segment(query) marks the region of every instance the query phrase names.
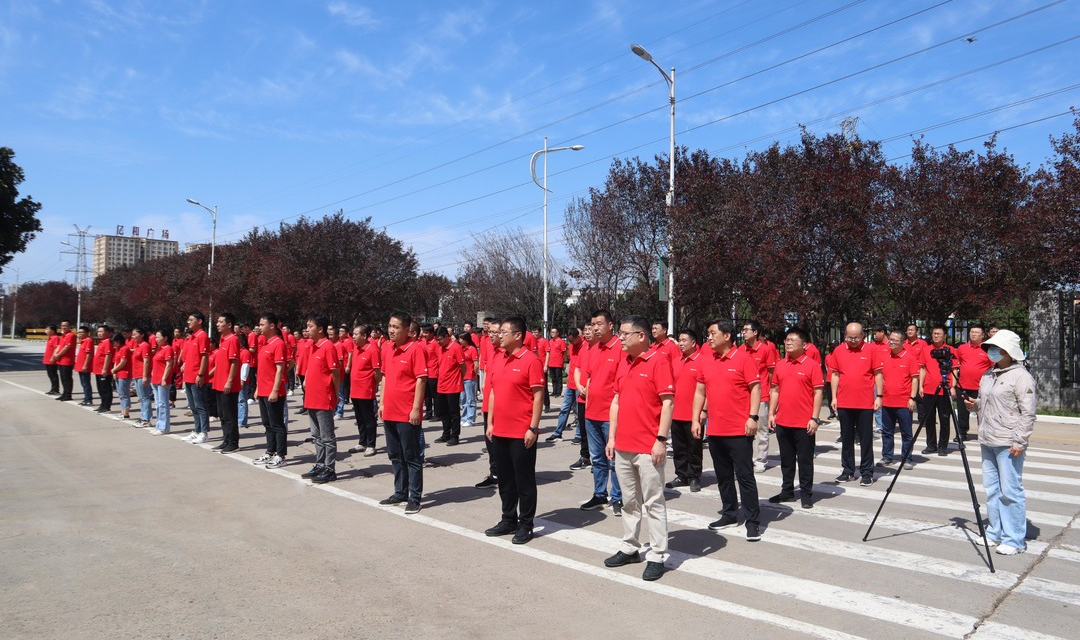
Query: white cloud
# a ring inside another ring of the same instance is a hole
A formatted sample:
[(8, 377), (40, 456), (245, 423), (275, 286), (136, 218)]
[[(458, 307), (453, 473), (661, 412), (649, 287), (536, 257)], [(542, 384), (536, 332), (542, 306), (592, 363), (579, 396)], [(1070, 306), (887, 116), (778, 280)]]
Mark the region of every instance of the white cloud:
[(366, 7), (353, 5), (342, 0), (336, 0), (327, 4), (327, 10), (330, 15), (341, 19), (347, 24), (352, 26), (367, 27), (375, 27), (379, 25), (379, 21), (373, 16), (371, 10)]

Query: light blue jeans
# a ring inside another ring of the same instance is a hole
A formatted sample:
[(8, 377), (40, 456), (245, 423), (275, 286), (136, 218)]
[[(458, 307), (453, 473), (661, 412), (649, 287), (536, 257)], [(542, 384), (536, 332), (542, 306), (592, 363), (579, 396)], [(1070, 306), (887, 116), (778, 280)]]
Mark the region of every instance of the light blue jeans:
[(243, 427), (248, 427), (248, 406), (247, 402), (250, 389), (250, 385), (246, 384), (242, 384), (238, 396), (238, 410), (237, 414), (238, 420), (238, 426)]
[(154, 400), (152, 386), (148, 378), (137, 378), (132, 381), (135, 386), (140, 405), (140, 419), (148, 423), (152, 418), (153, 414), (153, 404)]
[(156, 429), (165, 433), (170, 432), (170, 417), (169, 396), (172, 385), (166, 384), (153, 385), (153, 394), (156, 407), (157, 415)]
[(464, 388), (461, 401), (462, 411), (462, 421), (475, 425), (476, 417), (476, 379), (468, 379), (464, 381)]
[(115, 378), (115, 385), (118, 399), (120, 403), (120, 407), (122, 411), (128, 411), (131, 405), (130, 398), (130, 389), (132, 380), (129, 378)]
[(557, 420), (557, 426), (552, 434), (561, 437), (564, 431), (570, 415), (575, 412), (577, 401), (577, 389), (572, 389), (564, 387), (562, 401)]
[(614, 470), (614, 462), (607, 458), (605, 451), (609, 435), (610, 422), (606, 421), (599, 421), (586, 419), (586, 433), (588, 438), (594, 483), (594, 496), (608, 497), (608, 481), (611, 485), (610, 502), (622, 501), (621, 487)]
[(981, 445), (983, 477), (984, 488), (987, 495), (987, 506), (989, 525), (986, 534), (988, 538), (1021, 550), (1026, 549), (1026, 501), (1022, 481), (1022, 472), (1026, 451), (1016, 456), (1011, 456), (1009, 446), (992, 447), (987, 445)]

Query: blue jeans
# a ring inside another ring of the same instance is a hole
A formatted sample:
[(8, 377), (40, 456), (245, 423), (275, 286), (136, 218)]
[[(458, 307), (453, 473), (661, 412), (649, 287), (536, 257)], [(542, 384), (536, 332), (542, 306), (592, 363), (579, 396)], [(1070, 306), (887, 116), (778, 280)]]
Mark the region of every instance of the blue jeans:
[(79, 378), (83, 393), (83, 401), (88, 404), (93, 403), (93, 393), (91, 383), (92, 373), (79, 371)]
[(193, 414), (194, 425), (193, 430), (196, 433), (204, 433), (208, 434), (209, 426), (207, 407), (207, 386), (200, 387), (193, 383), (185, 383), (185, 392), (188, 405)]
[(148, 423), (152, 418), (153, 412), (153, 393), (152, 386), (148, 378), (138, 378), (133, 380), (140, 405), (140, 419)]
[(395, 495), (411, 501), (420, 502), (423, 489), (423, 462), (421, 457), (422, 445), (419, 435), (422, 431), (420, 426), (415, 426), (407, 422), (385, 421), (386, 450), (391, 462), (394, 478)]
[(169, 397), (171, 385), (167, 384), (152, 385), (154, 401), (156, 406), (157, 416), (156, 429), (166, 433), (170, 432), (170, 416)]
[(905, 407), (882, 407), (881, 412), (883, 420), (881, 455), (882, 460), (889, 461), (893, 459), (894, 441), (895, 430), (898, 422), (902, 441), (901, 454), (901, 462), (909, 462), (913, 446), (912, 421), (912, 412)]
[(349, 381), (347, 377), (343, 377), (343, 378), (339, 385), (338, 394), (339, 402), (336, 407), (335, 412), (338, 418), (343, 417), (344, 408), (349, 401)]
[(1022, 472), (1026, 451), (1016, 456), (1010, 456), (1010, 447), (1006, 446), (993, 447), (981, 444), (983, 482), (987, 497), (987, 507), (989, 526), (986, 531), (987, 537), (1018, 549), (1025, 549), (1026, 525), (1026, 502), (1022, 481)]
[(614, 470), (613, 462), (606, 457), (605, 450), (609, 435), (610, 422), (586, 419), (586, 432), (588, 439), (594, 483), (594, 496), (608, 497), (608, 486), (609, 478), (611, 487), (610, 498), (612, 502), (622, 500), (621, 488)]
[(557, 424), (553, 434), (561, 437), (565, 429), (569, 417), (575, 410), (577, 402), (577, 389), (564, 388)]
[(472, 424), (476, 421), (476, 379), (468, 379), (464, 381), (464, 389), (462, 393), (462, 421)]
[(121, 411), (128, 411), (131, 405), (130, 398), (131, 378), (115, 378), (115, 387), (118, 400), (119, 400)]
[(875, 428), (876, 431), (883, 431), (884, 426), (884, 420), (883, 411), (884, 410), (880, 409), (874, 412)]
[(237, 414), (238, 418), (238, 426), (243, 427), (248, 427), (248, 406), (247, 402), (250, 390), (250, 386), (246, 384), (241, 385), (241, 386), (238, 398), (238, 410)]

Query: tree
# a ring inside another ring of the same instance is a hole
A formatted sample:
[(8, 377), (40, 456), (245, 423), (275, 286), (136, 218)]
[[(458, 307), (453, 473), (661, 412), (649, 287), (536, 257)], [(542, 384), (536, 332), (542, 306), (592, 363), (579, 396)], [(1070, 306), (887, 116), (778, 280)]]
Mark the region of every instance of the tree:
[(463, 251), (462, 266), (459, 271), (457, 289), (449, 296), (447, 310), (455, 320), (472, 320), (477, 312), (485, 312), (497, 315), (522, 315), (530, 325), (539, 324), (542, 319), (543, 295), (543, 250), (539, 243), (526, 235), (518, 228), (501, 233), (487, 232), (476, 236), (474, 245)]
[[(27, 283), (20, 285), (16, 293), (18, 306), (17, 320), (20, 327), (41, 328), (51, 325), (57, 325), (64, 320), (69, 320), (74, 326), (77, 309), (77, 292), (71, 284), (61, 281)], [(12, 299), (8, 299), (7, 311), (10, 316)]]
[[(426, 317), (437, 317), (441, 315), (442, 301), (452, 292), (452, 282), (443, 275), (429, 272), (424, 272), (416, 277), (410, 297), (409, 309)], [(459, 317), (455, 316), (440, 318), (444, 322), (459, 324), (467, 320), (474, 321), (472, 316), (466, 315)]]
[(19, 198), (18, 186), (24, 181), (24, 171), (14, 162), (15, 152), (9, 147), (0, 147), (0, 273), (16, 254), (25, 251), (27, 244), (36, 237), (36, 233), (42, 230), (40, 223), (36, 216), (42, 205), (36, 202), (29, 196)]

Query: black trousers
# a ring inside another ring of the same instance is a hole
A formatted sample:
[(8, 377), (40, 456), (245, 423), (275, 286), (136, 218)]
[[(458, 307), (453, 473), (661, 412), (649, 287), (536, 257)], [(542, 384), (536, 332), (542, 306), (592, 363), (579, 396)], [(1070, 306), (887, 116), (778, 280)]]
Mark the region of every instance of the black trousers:
[(220, 419), (220, 414), (218, 400), (219, 392), (213, 389), (211, 385), (207, 384), (204, 388), (205, 390), (206, 406), (208, 417), (215, 417)]
[(50, 383), (50, 387), (49, 391), (52, 393), (59, 393), (59, 377), (58, 372), (59, 368), (58, 365), (52, 364), (45, 364), (46, 372)]
[(865, 409), (838, 408), (838, 415), (841, 431), (841, 450), (842, 472), (847, 475), (854, 475), (855, 471), (854, 452), (855, 442), (857, 438), (860, 448), (860, 462), (859, 469), (862, 476), (872, 478), (875, 462), (873, 448), (874, 409)]
[(74, 367), (71, 365), (59, 365), (59, 375), (62, 391), (61, 396), (68, 399), (72, 398), (73, 384), (73, 371)]
[(113, 378), (111, 375), (96, 375), (96, 383), (99, 397), (101, 401), (99, 407), (107, 411), (111, 409), (114, 391)]
[(803, 497), (809, 497), (812, 493), (814, 477), (814, 454), (816, 443), (816, 436), (808, 434), (807, 429), (777, 425), (776, 432), (776, 439), (778, 443), (781, 461), (782, 482), (781, 493), (790, 495), (794, 493), (794, 479), (798, 467), (799, 485)]
[(495, 463), (498, 482), (498, 489), (502, 504), (502, 521), (515, 523), (524, 528), (532, 528), (537, 504), (537, 490), (535, 474), (536, 446), (525, 448), (523, 439), (493, 436), (489, 444)]
[(229, 392), (217, 391), (217, 398), (218, 412), (223, 440), (222, 445), (226, 447), (239, 447), (238, 404), (239, 392)]
[(377, 425), (375, 399), (369, 399), (351, 398), (354, 414), (358, 429), (359, 437), (358, 445), (374, 448), (376, 443)]
[[(489, 476), (498, 477), (494, 456), (492, 452), (491, 442), (487, 441), (487, 452), (489, 463)], [(489, 417), (488, 412), (483, 412), (483, 424), (484, 432), (486, 435)]]
[[(944, 395), (924, 395), (919, 410), (920, 419), (925, 426), (927, 448), (942, 451), (947, 451), (949, 442), (950, 430), (951, 398), (948, 394)], [(938, 423), (940, 419), (940, 430)]]
[(459, 438), (461, 429), (460, 402), (460, 393), (438, 393), (435, 399), (435, 412), (437, 416), (440, 416), (443, 428), (442, 437), (455, 439)]
[[(957, 429), (958, 435), (962, 438), (966, 438), (969, 432), (970, 426), (970, 413), (958, 391), (958, 396), (955, 403), (956, 407), (958, 420)], [(971, 390), (963, 389), (969, 398), (978, 398), (978, 390)]]
[(543, 389), (543, 411), (550, 411), (550, 399), (546, 377), (545, 382)]
[(425, 405), (425, 414), (437, 418), (441, 417), (435, 399), (438, 395), (437, 390), (437, 379), (430, 377), (426, 381), (425, 397), (424, 401)]
[(721, 515), (737, 518), (740, 506), (736, 490), (736, 481), (742, 500), (742, 510), (747, 524), (759, 524), (760, 515), (758, 490), (754, 473), (753, 456), (755, 436), (709, 436), (710, 449), (722, 504)]
[(266, 433), (267, 453), (275, 454), (284, 458), (287, 453), (287, 431), (284, 419), (286, 400), (283, 396), (274, 402), (270, 402), (268, 397), (258, 397), (262, 426), (263, 424)]
[(552, 394), (556, 396), (562, 396), (563, 386), (564, 369), (561, 367), (549, 367), (548, 370), (550, 376), (552, 388)]
[(688, 481), (692, 479), (700, 480), (703, 464), (703, 440), (693, 437), (691, 430), (691, 421), (672, 420), (670, 433), (672, 444), (674, 465), (676, 476)]

